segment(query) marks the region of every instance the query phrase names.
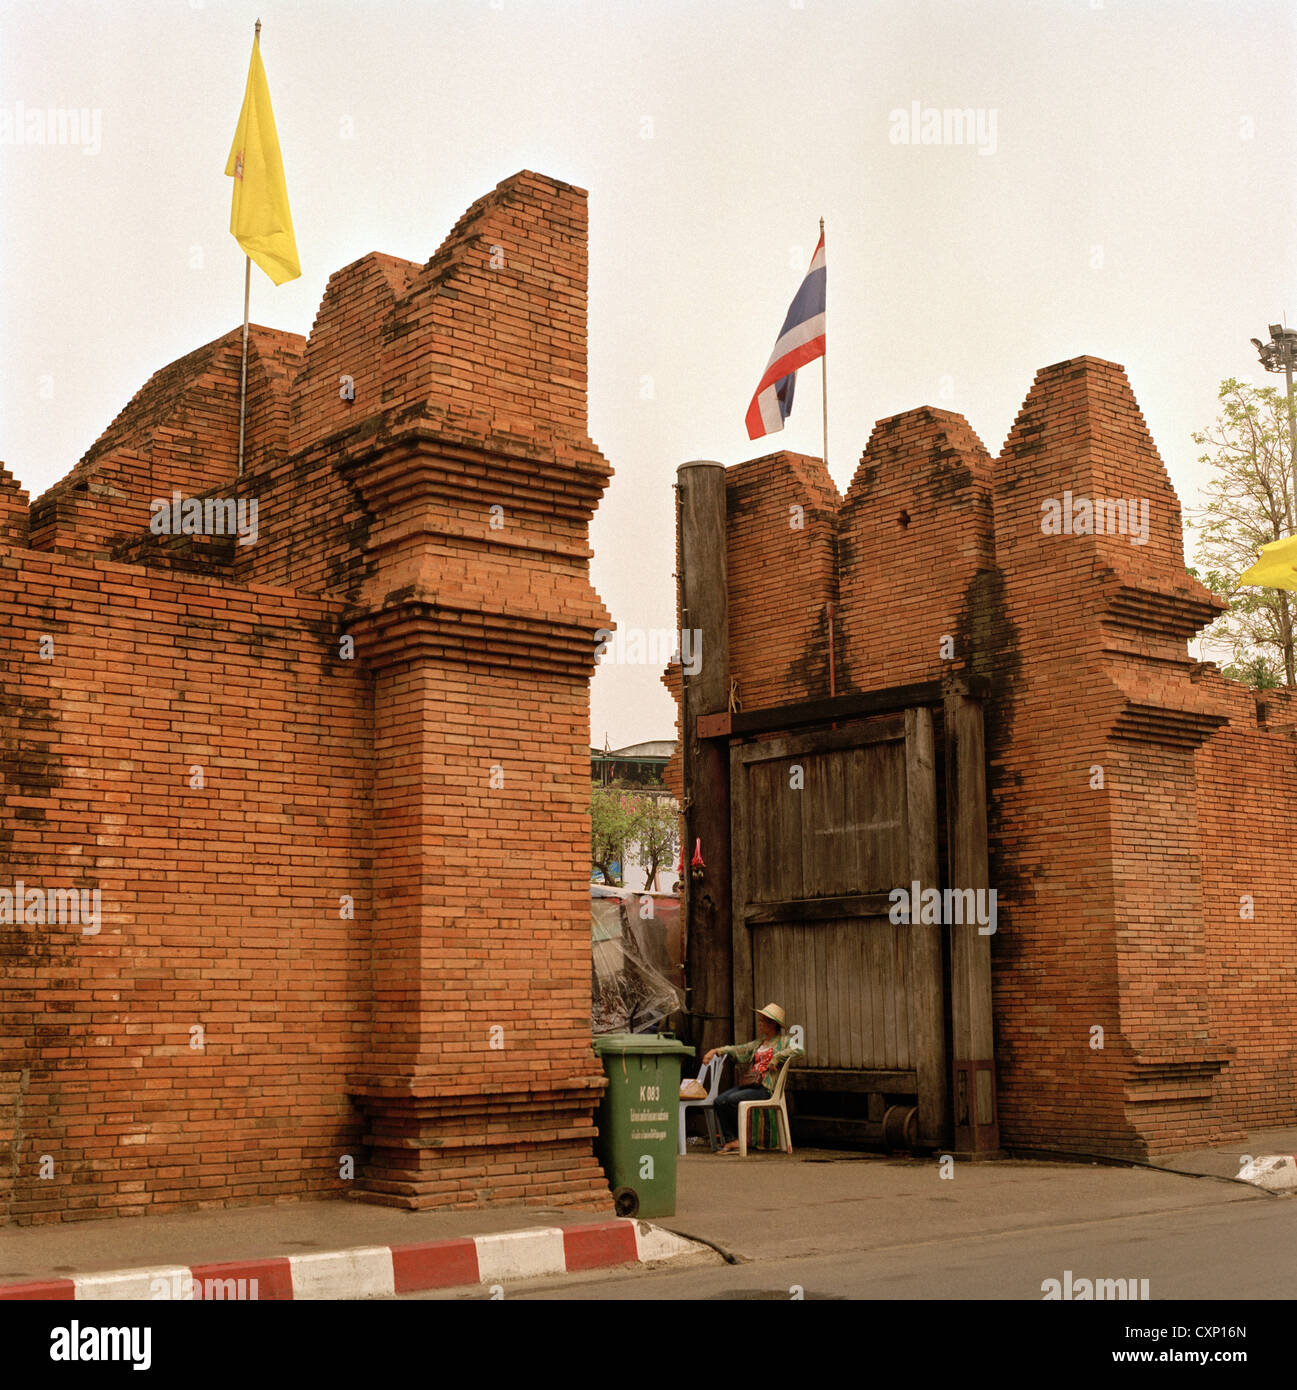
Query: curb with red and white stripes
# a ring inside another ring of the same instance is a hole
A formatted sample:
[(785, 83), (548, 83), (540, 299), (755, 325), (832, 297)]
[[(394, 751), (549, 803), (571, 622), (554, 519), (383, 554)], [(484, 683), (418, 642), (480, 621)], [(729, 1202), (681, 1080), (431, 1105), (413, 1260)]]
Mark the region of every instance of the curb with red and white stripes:
[(709, 1247), (643, 1221), (621, 1218), (569, 1227), (540, 1228), (398, 1246), (377, 1246), (215, 1264), (126, 1269), (23, 1284), (0, 1285), (0, 1300), (47, 1300), (254, 1299), (258, 1301), (385, 1298), (416, 1291), (483, 1284), (491, 1285), (632, 1263), (658, 1262), (706, 1251)]

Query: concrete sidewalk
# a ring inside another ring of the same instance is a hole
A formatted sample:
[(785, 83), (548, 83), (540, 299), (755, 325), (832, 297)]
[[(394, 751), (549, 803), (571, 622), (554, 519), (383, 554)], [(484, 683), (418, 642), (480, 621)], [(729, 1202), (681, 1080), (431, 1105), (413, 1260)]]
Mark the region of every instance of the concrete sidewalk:
[(1273, 1155), (1297, 1155), (1297, 1126), (1285, 1128), (1253, 1131), (1244, 1142), (1168, 1155), (1151, 1160), (1154, 1166), (1222, 1177), (1237, 1178), (1245, 1156), (1255, 1158)]
[[(993, 1236), (1033, 1229), (1122, 1219), (1135, 1215), (1245, 1202), (1285, 1200), (1246, 1183), (1222, 1180), (1237, 1170), (1237, 1154), (1227, 1163), (1200, 1156), (1204, 1177), (1147, 1166), (1009, 1159), (941, 1165), (936, 1158), (907, 1158), (801, 1150), (790, 1156), (774, 1152), (756, 1153), (745, 1159), (692, 1151), (681, 1163), (676, 1214), (658, 1223), (674, 1231), (714, 1243), (734, 1259), (753, 1259), (887, 1249), (973, 1235)], [(1206, 1177), (1213, 1165), (1223, 1172)]]
[[(941, 1165), (938, 1160), (816, 1150), (756, 1153), (745, 1159), (693, 1150), (679, 1163), (676, 1215), (651, 1222), (617, 1222), (611, 1214), (516, 1206), (416, 1213), (344, 1200), (292, 1203), (206, 1212), (0, 1228), (0, 1286), (64, 1281), (62, 1297), (114, 1296), (125, 1284), (86, 1279), (102, 1271), (175, 1271), (261, 1262), (278, 1266), (263, 1272), (278, 1297), (382, 1297), (393, 1263), (428, 1270), (440, 1260), (437, 1288), (458, 1268), (460, 1285), (617, 1263), (693, 1256), (697, 1248), (668, 1240), (666, 1231), (705, 1243), (731, 1260), (884, 1248), (974, 1234), (1000, 1233), (1231, 1202), (1284, 1200), (1243, 1183), (1220, 1180), (1237, 1174), (1240, 1154), (1280, 1151), (1296, 1131), (1275, 1131), (1235, 1145), (1187, 1154), (1154, 1166), (1122, 1167), (1093, 1163), (1008, 1160)], [(521, 1261), (506, 1252), (532, 1252)]]

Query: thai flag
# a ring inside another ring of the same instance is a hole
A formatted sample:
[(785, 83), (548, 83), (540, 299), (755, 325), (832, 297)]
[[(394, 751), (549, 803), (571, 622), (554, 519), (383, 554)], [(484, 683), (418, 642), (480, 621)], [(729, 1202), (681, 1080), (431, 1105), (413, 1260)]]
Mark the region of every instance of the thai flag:
[(790, 307), (774, 349), (748, 410), (745, 422), (751, 440), (781, 429), (791, 411), (797, 369), (826, 353), (826, 277), (824, 237), (822, 231), (808, 272)]

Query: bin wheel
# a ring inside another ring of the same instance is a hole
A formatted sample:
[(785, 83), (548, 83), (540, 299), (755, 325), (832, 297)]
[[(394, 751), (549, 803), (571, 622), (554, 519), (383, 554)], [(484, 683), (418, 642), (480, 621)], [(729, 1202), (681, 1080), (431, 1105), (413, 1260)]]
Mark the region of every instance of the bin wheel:
[(621, 1217), (633, 1217), (638, 1213), (640, 1203), (638, 1193), (632, 1187), (621, 1187), (613, 1191), (613, 1196), (616, 1214)]

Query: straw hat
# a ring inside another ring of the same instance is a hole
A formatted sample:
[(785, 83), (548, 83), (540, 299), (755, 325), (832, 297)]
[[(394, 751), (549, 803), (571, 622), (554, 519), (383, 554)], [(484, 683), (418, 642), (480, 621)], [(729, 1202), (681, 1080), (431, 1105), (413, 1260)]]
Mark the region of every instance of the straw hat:
[(755, 1013), (776, 1023), (781, 1030), (785, 1027), (785, 1012), (778, 1004), (771, 1003), (760, 1009), (754, 1010)]

